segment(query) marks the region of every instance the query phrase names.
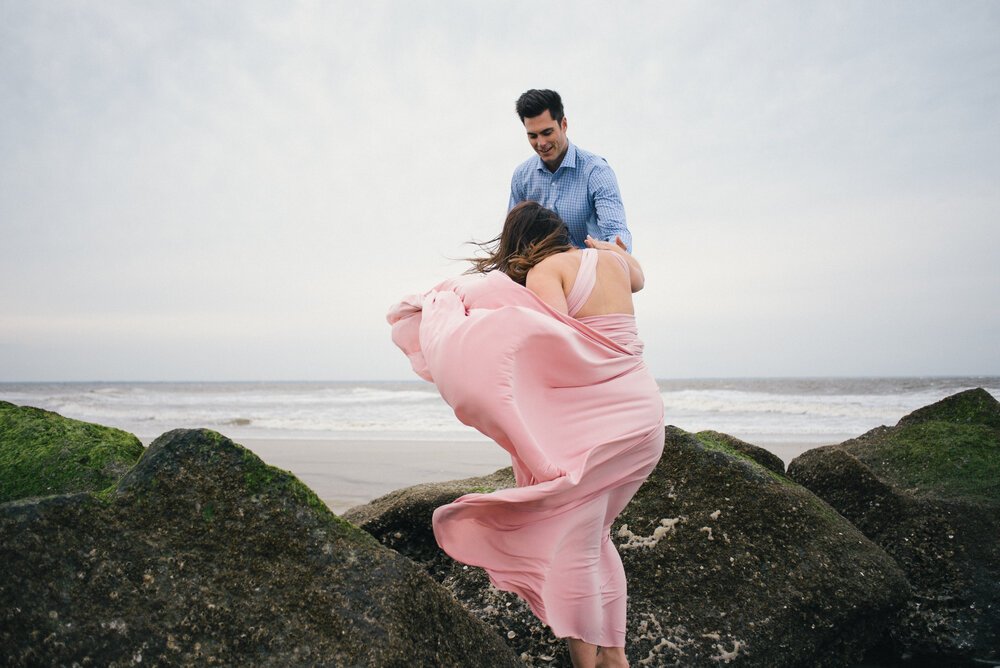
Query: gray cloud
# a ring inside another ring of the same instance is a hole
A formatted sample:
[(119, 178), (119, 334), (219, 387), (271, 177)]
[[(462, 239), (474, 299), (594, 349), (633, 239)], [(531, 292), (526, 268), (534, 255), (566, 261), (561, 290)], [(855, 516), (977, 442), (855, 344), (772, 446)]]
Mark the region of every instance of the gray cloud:
[(1000, 240), (1000, 49), (996, 45), (1000, 14), (996, 3), (639, 3), (622, 10), (605, 4), (441, 3), (162, 5), (0, 2), (0, 332), (0, 380), (362, 378), (409, 377), (405, 361), (390, 344), (383, 314), (392, 301), (462, 270), (463, 241), (493, 236), (503, 217), (511, 168), (529, 153), (511, 105), (523, 88), (547, 85), (563, 92), (573, 141), (606, 156), (619, 175), (638, 255), (651, 278), (636, 302), (650, 366), (659, 376), (1000, 373), (1000, 279), (995, 250)]

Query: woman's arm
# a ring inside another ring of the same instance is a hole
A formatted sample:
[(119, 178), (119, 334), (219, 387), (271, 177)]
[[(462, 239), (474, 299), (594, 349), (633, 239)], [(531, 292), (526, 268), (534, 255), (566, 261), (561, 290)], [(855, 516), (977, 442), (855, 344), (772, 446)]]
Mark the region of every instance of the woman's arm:
[(631, 291), (635, 293), (641, 290), (644, 286), (644, 276), (641, 266), (638, 262), (625, 248), (620, 238), (616, 238), (616, 243), (597, 240), (588, 235), (584, 242), (588, 247), (605, 250), (610, 250), (618, 253), (624, 257), (629, 268)]
[(556, 263), (547, 260), (554, 258), (547, 258), (529, 270), (526, 279), (526, 287), (534, 293), (544, 302), (555, 310), (563, 314), (568, 314), (568, 308), (561, 275)]

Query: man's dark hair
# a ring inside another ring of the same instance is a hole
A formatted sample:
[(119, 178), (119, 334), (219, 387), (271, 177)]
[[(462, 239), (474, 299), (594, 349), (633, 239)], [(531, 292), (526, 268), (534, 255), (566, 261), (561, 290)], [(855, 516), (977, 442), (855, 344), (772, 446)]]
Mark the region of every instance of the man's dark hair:
[(554, 91), (546, 89), (530, 89), (521, 95), (516, 102), (516, 111), (523, 124), (524, 119), (537, 116), (548, 110), (555, 121), (560, 124), (564, 116), (564, 111), (560, 95)]

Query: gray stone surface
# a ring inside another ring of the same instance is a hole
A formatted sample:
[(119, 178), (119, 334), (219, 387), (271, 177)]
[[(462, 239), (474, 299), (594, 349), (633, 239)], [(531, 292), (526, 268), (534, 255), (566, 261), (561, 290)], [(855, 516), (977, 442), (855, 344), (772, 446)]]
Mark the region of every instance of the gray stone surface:
[(934, 665), (1000, 665), (1000, 404), (982, 389), (960, 393), (907, 415), (895, 427), (881, 427), (844, 443), (808, 451), (789, 464), (788, 474), (832, 505), (896, 560), (912, 585), (913, 594), (882, 652), (927, 661)]
[(161, 436), (114, 489), (99, 495), (85, 493), (15, 501), (0, 506), (0, 664), (12, 666), (136, 666), (140, 665), (311, 666), (517, 666), (516, 657), (491, 630), (471, 616), (415, 564), (378, 544), (371, 536), (332, 514), (314, 494), (288, 473), (266, 466), (253, 454), (217, 433), (204, 430), (177, 430)]
[[(759, 452), (733, 444), (730, 437), (710, 431), (695, 435), (668, 426), (664, 458), (611, 530), (625, 565), (629, 586), (628, 655), (633, 666), (837, 666), (852, 666), (879, 637), (909, 594), (903, 573), (886, 554), (816, 496), (748, 456)], [(563, 641), (557, 641), (515, 596), (494, 590), (481, 570), (454, 563), (435, 546), (430, 522), (433, 509), (469, 491), (483, 491), (515, 484), (508, 468), (488, 477), (405, 488), (344, 514), (386, 544), (424, 564), (470, 611), (496, 629), (530, 666), (570, 666)]]

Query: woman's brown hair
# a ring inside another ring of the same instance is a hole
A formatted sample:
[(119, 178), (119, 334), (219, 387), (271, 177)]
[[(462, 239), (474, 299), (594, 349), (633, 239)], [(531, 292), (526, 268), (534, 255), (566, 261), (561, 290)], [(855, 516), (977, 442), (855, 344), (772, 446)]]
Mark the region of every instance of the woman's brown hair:
[(572, 249), (567, 226), (556, 213), (531, 200), (520, 203), (509, 211), (500, 235), (484, 243), (473, 242), (488, 253), (487, 257), (469, 258), (473, 265), (466, 273), (485, 272), (499, 270), (521, 285), (525, 284), (528, 271), (548, 256)]

